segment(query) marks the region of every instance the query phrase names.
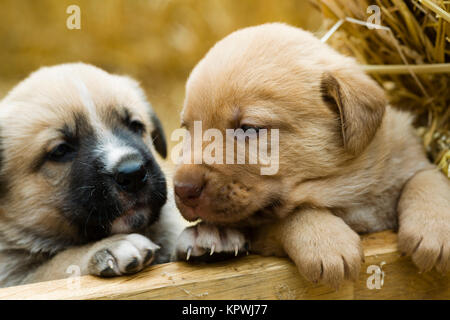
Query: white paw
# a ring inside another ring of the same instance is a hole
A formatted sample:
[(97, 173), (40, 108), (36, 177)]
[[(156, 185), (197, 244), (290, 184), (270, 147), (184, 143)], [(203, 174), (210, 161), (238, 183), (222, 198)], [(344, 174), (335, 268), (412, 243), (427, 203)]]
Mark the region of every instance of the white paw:
[(89, 260), (88, 269), (90, 274), (105, 277), (109, 277), (135, 273), (147, 266), (154, 260), (155, 254), (159, 247), (146, 237), (139, 234), (120, 234), (108, 238), (101, 241), (95, 245), (95, 249), (93, 254)]
[(185, 229), (178, 238), (176, 246), (176, 255), (178, 260), (187, 260), (192, 259), (194, 260), (199, 257), (204, 258), (201, 260), (215, 260), (215, 258), (222, 257), (236, 256), (242, 253), (247, 253), (249, 249), (249, 244), (246, 240), (244, 235), (239, 230), (228, 228), (220, 228), (208, 224), (200, 223), (196, 225)]

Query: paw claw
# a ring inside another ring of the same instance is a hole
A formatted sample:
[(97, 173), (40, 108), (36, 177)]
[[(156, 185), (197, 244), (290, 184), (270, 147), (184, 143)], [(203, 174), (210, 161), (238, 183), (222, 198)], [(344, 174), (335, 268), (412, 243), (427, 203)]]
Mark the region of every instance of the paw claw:
[(334, 234), (340, 236), (333, 236), (333, 238), (326, 238), (326, 234), (320, 242), (314, 233), (308, 235), (305, 230), (302, 245), (297, 246), (298, 250), (293, 253), (291, 257), (296, 264), (299, 271), (306, 279), (315, 283), (322, 283), (338, 291), (341, 284), (346, 280), (354, 280), (358, 279), (358, 275), (361, 267), (361, 263), (363, 258), (360, 239), (357, 234), (342, 222), (342, 224), (335, 224), (334, 227), (336, 231)]
[(450, 260), (449, 250), (450, 240), (449, 234), (450, 224), (446, 221), (424, 221), (412, 223), (410, 219), (400, 227), (399, 234), (399, 246), (401, 250), (401, 257), (410, 256), (415, 265), (417, 266), (419, 275), (425, 273), (435, 268), (438, 271), (443, 270)]
[(204, 261), (215, 261), (218, 259), (222, 260), (231, 257), (238, 256), (240, 252), (248, 251), (249, 245), (241, 231), (231, 228), (220, 227), (204, 223), (200, 223), (196, 225), (185, 229), (178, 238), (176, 246), (176, 256), (180, 259)]
[(112, 269), (114, 269), (114, 263), (112, 259), (109, 259), (107, 263), (109, 268)]
[(192, 251), (193, 247), (192, 249), (192, 246), (189, 246), (187, 250), (186, 260), (187, 262), (190, 258)]

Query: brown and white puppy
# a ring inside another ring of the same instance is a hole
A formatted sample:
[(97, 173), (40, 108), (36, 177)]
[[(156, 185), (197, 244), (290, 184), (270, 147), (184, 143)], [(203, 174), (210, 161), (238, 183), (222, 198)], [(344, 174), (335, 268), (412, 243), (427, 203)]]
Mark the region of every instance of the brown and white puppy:
[(67, 277), (78, 271), (73, 266), (78, 267), (79, 274), (92, 274), (102, 276), (113, 276), (137, 272), (151, 263), (168, 261), (177, 236), (184, 228), (179, 214), (167, 193), (166, 181), (155, 156), (155, 151), (166, 157), (166, 142), (161, 125), (137, 82), (127, 77), (112, 75), (93, 66), (77, 63), (41, 68), (15, 87), (0, 103), (0, 286), (5, 286)]
[[(362, 233), (399, 228), (399, 249), (409, 255), (422, 271), (435, 267), (442, 272), (450, 271), (450, 183), (427, 159), (423, 149), (411, 126), (412, 116), (391, 108), (386, 101), (383, 90), (361, 70), (354, 59), (343, 56), (314, 37), (311, 33), (282, 24), (268, 24), (237, 31), (218, 42), (194, 68), (187, 83), (182, 122), (192, 135), (194, 121), (201, 120), (203, 129), (214, 128), (221, 130), (241, 128), (245, 130), (253, 128), (256, 132), (262, 128), (279, 130), (279, 171), (273, 175), (260, 175), (260, 165), (240, 164), (185, 164), (179, 166), (174, 178), (177, 205), (184, 217), (191, 221), (202, 219), (201, 223), (184, 231), (177, 245), (178, 257), (187, 258), (217, 252), (243, 252), (249, 240), (252, 252), (267, 255), (288, 255), (296, 264), (300, 272), (311, 281), (321, 281), (336, 287), (345, 279), (355, 279), (358, 275), (363, 254), (358, 233)], [(247, 144), (259, 135), (249, 135), (245, 142), (235, 142)]]

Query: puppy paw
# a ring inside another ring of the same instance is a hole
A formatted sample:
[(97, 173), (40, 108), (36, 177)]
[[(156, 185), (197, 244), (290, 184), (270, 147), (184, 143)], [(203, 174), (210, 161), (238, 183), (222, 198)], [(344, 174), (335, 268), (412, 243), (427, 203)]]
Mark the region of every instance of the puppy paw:
[(445, 273), (450, 271), (450, 219), (435, 219), (438, 217), (431, 217), (427, 215), (428, 219), (423, 219), (424, 215), (418, 215), (416, 220), (410, 213), (407, 219), (400, 225), (398, 239), (399, 250), (405, 255), (411, 256), (412, 260), (422, 273), (431, 270), (434, 266), (438, 272)]
[(398, 205), (399, 219), (399, 226), (398, 241), (399, 249), (402, 253), (411, 257), (413, 261), (422, 272), (430, 270), (434, 267), (441, 273), (445, 273), (450, 272), (450, 183), (448, 179), (437, 170), (433, 169), (419, 172), (411, 179), (405, 187)]
[(364, 256), (359, 236), (353, 232), (341, 232), (337, 233), (330, 233), (327, 237), (322, 236), (319, 238), (315, 236), (310, 237), (303, 235), (297, 245), (297, 251), (292, 258), (295, 262), (301, 274), (307, 279), (315, 283), (321, 282), (336, 289), (338, 289), (341, 284), (344, 280), (350, 280), (355, 281), (358, 277), (362, 261), (364, 261)]
[(244, 236), (241, 232), (235, 229), (227, 228), (220, 228), (208, 224), (200, 223), (194, 226), (186, 228), (180, 235), (177, 241), (176, 248), (176, 256), (177, 260), (210, 261), (216, 261), (239, 255), (243, 253), (247, 253), (249, 249), (249, 245)]
[(111, 277), (135, 273), (141, 270), (150, 264), (154, 259), (155, 253), (160, 247), (153, 243), (146, 237), (139, 234), (121, 234), (104, 239), (95, 246), (95, 251), (91, 257), (88, 264), (88, 270), (90, 274), (105, 277)]

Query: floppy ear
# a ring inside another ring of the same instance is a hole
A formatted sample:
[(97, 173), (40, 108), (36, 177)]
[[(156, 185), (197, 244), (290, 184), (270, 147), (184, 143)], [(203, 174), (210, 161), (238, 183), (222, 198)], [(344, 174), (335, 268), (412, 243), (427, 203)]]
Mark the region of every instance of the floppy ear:
[(323, 97), (332, 110), (339, 114), (340, 124), (344, 148), (352, 155), (357, 155), (361, 153), (371, 141), (382, 121), (387, 103), (385, 97), (384, 92), (374, 81), (364, 74), (357, 72), (353, 74), (346, 74), (345, 79), (336, 77), (330, 73), (325, 73), (322, 78), (321, 87)]
[(167, 145), (165, 136), (163, 128), (161, 123), (159, 119), (156, 115), (155, 113), (151, 112), (151, 113), (150, 117), (154, 127), (153, 131), (151, 133), (152, 140), (156, 150), (163, 158), (167, 158)]

